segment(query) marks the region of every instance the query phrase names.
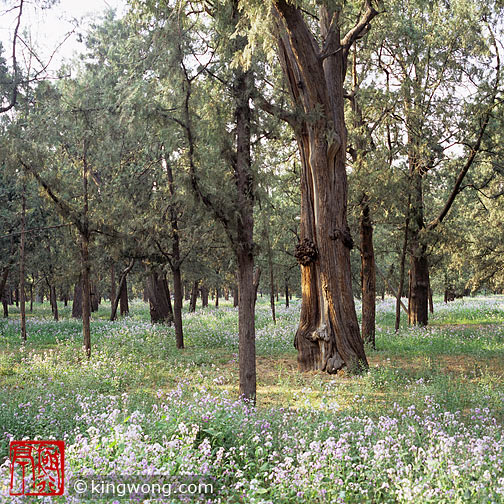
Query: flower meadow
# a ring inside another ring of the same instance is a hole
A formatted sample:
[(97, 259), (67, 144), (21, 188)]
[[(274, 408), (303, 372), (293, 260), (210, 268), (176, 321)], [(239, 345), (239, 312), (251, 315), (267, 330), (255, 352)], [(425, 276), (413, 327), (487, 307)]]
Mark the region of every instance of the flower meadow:
[(93, 356), (88, 361), (82, 352), (80, 323), (70, 319), (64, 309), (61, 322), (51, 322), (43, 307), (37, 306), (28, 322), (28, 342), (24, 347), (19, 340), (19, 322), (13, 317), (0, 323), (0, 502), (29, 502), (29, 497), (8, 497), (9, 473), (8, 448), (10, 439), (65, 439), (66, 481), (71, 482), (83, 477), (128, 477), (203, 478), (214, 485), (214, 493), (120, 500), (118, 496), (91, 500), (79, 496), (68, 483), (62, 497), (44, 498), (43, 502), (113, 502), (316, 503), (492, 503), (504, 502), (504, 296), (465, 298), (448, 304), (436, 303), (430, 327), (392, 330), (394, 302), (387, 298), (377, 306), (377, 350), (368, 349), (370, 371), (358, 376), (298, 373), (293, 339), (299, 314), (299, 301), (287, 308), (277, 305), (277, 324), (273, 325), (266, 302), (257, 304), (258, 406), (238, 400), (237, 310), (227, 305), (184, 314), (186, 350), (176, 350), (173, 328), (148, 323), (148, 308), (141, 302), (132, 303), (131, 316), (116, 322), (106, 322), (106, 306), (95, 315), (92, 324)]

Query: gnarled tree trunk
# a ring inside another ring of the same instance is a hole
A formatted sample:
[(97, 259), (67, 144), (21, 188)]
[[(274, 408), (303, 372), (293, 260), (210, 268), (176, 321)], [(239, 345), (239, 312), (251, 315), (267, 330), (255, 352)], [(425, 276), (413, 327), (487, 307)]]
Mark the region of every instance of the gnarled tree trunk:
[(146, 289), (149, 301), (151, 321), (153, 323), (173, 323), (174, 318), (169, 289), (166, 275), (154, 270), (147, 279), (147, 285)]
[(348, 52), (360, 33), (367, 29), (371, 20), (377, 13), (367, 1), (365, 11), (357, 25), (341, 39), (338, 24), (338, 14), (323, 4), (320, 8), (320, 37), (324, 42), (320, 47), (298, 8), (285, 0), (273, 0), (277, 17), (279, 56), (291, 95), (297, 107), (304, 112), (304, 118), (290, 119), (296, 135), (302, 163), (300, 241), (295, 254), (301, 266), (302, 288), (301, 320), (295, 338), (300, 370), (322, 370), (333, 373), (345, 366), (354, 371), (368, 366), (359, 329), (352, 292), (350, 254), (353, 244), (347, 221), (346, 129), (345, 124), (343, 86), (346, 72)]

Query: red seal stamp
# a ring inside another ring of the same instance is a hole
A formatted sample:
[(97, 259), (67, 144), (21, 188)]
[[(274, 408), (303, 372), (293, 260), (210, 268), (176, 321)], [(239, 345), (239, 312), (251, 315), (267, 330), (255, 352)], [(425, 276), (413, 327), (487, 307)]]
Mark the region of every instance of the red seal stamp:
[(64, 491), (64, 442), (52, 440), (44, 441), (30, 441), (10, 441), (10, 481), (9, 494), (15, 496), (25, 495), (30, 496), (51, 496), (62, 495)]

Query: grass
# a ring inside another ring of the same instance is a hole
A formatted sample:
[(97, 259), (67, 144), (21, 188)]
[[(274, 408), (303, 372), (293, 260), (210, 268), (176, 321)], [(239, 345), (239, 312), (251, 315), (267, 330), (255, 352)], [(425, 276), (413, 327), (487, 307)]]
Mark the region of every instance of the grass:
[[(257, 409), (235, 401), (238, 391), (238, 351), (237, 312), (229, 303), (184, 315), (185, 350), (176, 350), (173, 327), (150, 325), (147, 305), (135, 300), (131, 305), (131, 316), (115, 322), (108, 322), (109, 305), (102, 305), (92, 320), (93, 358), (89, 361), (83, 357), (80, 322), (70, 319), (70, 307), (60, 309), (61, 321), (53, 322), (48, 305), (37, 305), (29, 316), (27, 345), (21, 345), (15, 307), (9, 320), (0, 320), (0, 458), (7, 458), (10, 438), (65, 438), (69, 452), (67, 473), (77, 475), (90, 470), (105, 475), (129, 466), (138, 474), (145, 469), (142, 461), (165, 474), (180, 474), (181, 470), (218, 477), (221, 487), (214, 501), (231, 502), (503, 502), (504, 489), (502, 421), (504, 417), (504, 296), (462, 299), (446, 305), (437, 301), (430, 327), (394, 330), (393, 299), (377, 304), (377, 350), (367, 349), (370, 371), (358, 377), (342, 372), (332, 376), (317, 372), (299, 374), (292, 342), (299, 314), (299, 300), (288, 309), (277, 304), (278, 323), (273, 325), (266, 301), (259, 299), (256, 316), (258, 394)], [(0, 495), (6, 491), (8, 462), (0, 469)], [(311, 460), (325, 460), (314, 474), (307, 469)], [(480, 444), (494, 443), (481, 454)], [(172, 454), (170, 446), (179, 446)], [(159, 453), (151, 450), (159, 444)]]

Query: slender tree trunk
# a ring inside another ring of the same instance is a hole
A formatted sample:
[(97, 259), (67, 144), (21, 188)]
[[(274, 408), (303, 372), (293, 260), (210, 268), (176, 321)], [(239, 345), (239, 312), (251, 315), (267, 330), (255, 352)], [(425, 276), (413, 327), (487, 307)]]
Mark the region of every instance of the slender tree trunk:
[[(170, 265), (172, 273), (174, 285), (174, 307), (173, 305), (176, 343), (178, 349), (184, 349), (182, 316), (183, 296), (181, 269), (180, 238), (177, 211), (174, 205), (170, 205), (170, 219), (172, 239), (172, 245)], [(166, 174), (167, 174), (169, 191), (172, 198), (174, 198), (176, 191), (173, 175), (172, 167), (168, 159), (164, 159)]]
[(50, 292), (50, 302), (54, 320), (57, 321), (59, 320), (58, 306), (57, 303), (56, 288), (53, 284), (49, 286)]
[(87, 357), (91, 358), (91, 346), (90, 323), (90, 274), (89, 251), (89, 238), (85, 235), (81, 235), (81, 256), (82, 278), (82, 313), (84, 346)]
[(26, 187), (23, 183), (22, 196), (21, 230), (20, 246), (19, 251), (20, 256), (19, 273), (20, 274), (19, 281), (20, 304), (21, 332), (21, 337), (24, 342), (27, 338), (26, 329), (26, 314), (25, 291), (25, 239), (26, 217)]
[[(356, 29), (340, 40), (338, 31), (330, 22), (337, 19), (337, 14), (324, 5), (320, 7), (320, 38), (326, 42), (320, 48), (298, 8), (285, 0), (274, 0), (278, 26), (279, 56), (291, 95), (296, 105), (307, 117), (316, 115), (315, 119), (292, 119), (301, 159), (301, 201), (300, 242), (297, 247), (296, 256), (301, 267), (303, 297), (300, 322), (295, 338), (300, 371), (321, 369), (333, 374), (346, 365), (352, 372), (368, 366), (355, 309), (352, 288), (350, 253), (353, 244), (347, 221), (346, 131), (344, 113), (344, 84), (349, 50), (360, 30), (364, 30), (376, 13), (369, 5)], [(327, 56), (321, 59), (321, 53)]]
[(189, 308), (189, 312), (194, 313), (196, 310), (197, 299), (199, 290), (198, 284), (199, 286), (199, 281), (195, 281), (192, 287), (190, 303)]
[(287, 309), (289, 306), (289, 287), (288, 280), (286, 277), (285, 282), (285, 305)]
[(411, 230), (410, 245), (411, 253), (410, 276), (410, 294), (408, 308), (408, 320), (410, 325), (416, 325), (425, 326), (428, 322), (428, 299), (429, 275), (428, 262), (426, 252), (426, 246), (422, 241), (421, 232), (424, 227), (423, 198), (423, 178), (419, 169), (413, 160), (412, 162), (411, 174), (413, 186), (412, 211), (413, 229)]
[[(115, 298), (114, 303), (112, 304), (110, 320), (113, 321), (116, 319), (118, 306), (120, 302), (122, 290), (125, 288), (126, 280), (128, 274), (131, 270), (135, 264), (135, 260), (131, 258), (129, 265), (121, 272), (118, 289), (118, 294)], [(127, 300), (127, 286), (126, 288), (126, 302)]]
[(180, 267), (176, 268), (172, 268), (172, 272), (174, 287), (174, 320), (176, 341), (176, 345), (179, 350), (184, 348), (183, 332), (182, 317), (183, 295), (181, 274)]
[(219, 300), (220, 292), (219, 288), (216, 288), (215, 291), (215, 307), (218, 308), (219, 306)]
[(432, 315), (434, 313), (433, 294), (432, 288), (430, 286), (430, 275), (429, 278), (428, 295), (429, 311)]
[(113, 306), (115, 302), (117, 289), (116, 288), (115, 270), (115, 266), (116, 265), (112, 264), (110, 270), (110, 297), (111, 307)]
[(367, 195), (363, 195), (361, 203), (360, 233), (361, 249), (361, 280), (362, 302), (362, 336), (365, 342), (369, 343), (375, 349), (375, 325), (376, 303), (376, 273), (373, 242), (373, 231)]
[(224, 297), (225, 301), (228, 301), (229, 299), (229, 291), (228, 287), (224, 287)]
[(33, 288), (33, 282), (31, 282), (30, 285), (30, 313), (34, 312), (33, 311), (33, 303), (34, 299)]
[(395, 321), (395, 332), (398, 332), (400, 325), (400, 320), (401, 300), (403, 293), (404, 287), (405, 269), (405, 265), (408, 246), (409, 224), (409, 200), (406, 219), (404, 236), (403, 245), (400, 262), (400, 272), (399, 285), (396, 296)]
[(270, 291), (270, 304), (273, 322), (276, 324), (275, 301), (275, 288), (274, 281), (273, 262), (273, 258), (272, 249), (269, 236), (269, 232), (266, 231), (267, 244), (268, 250), (268, 265), (269, 269)]

